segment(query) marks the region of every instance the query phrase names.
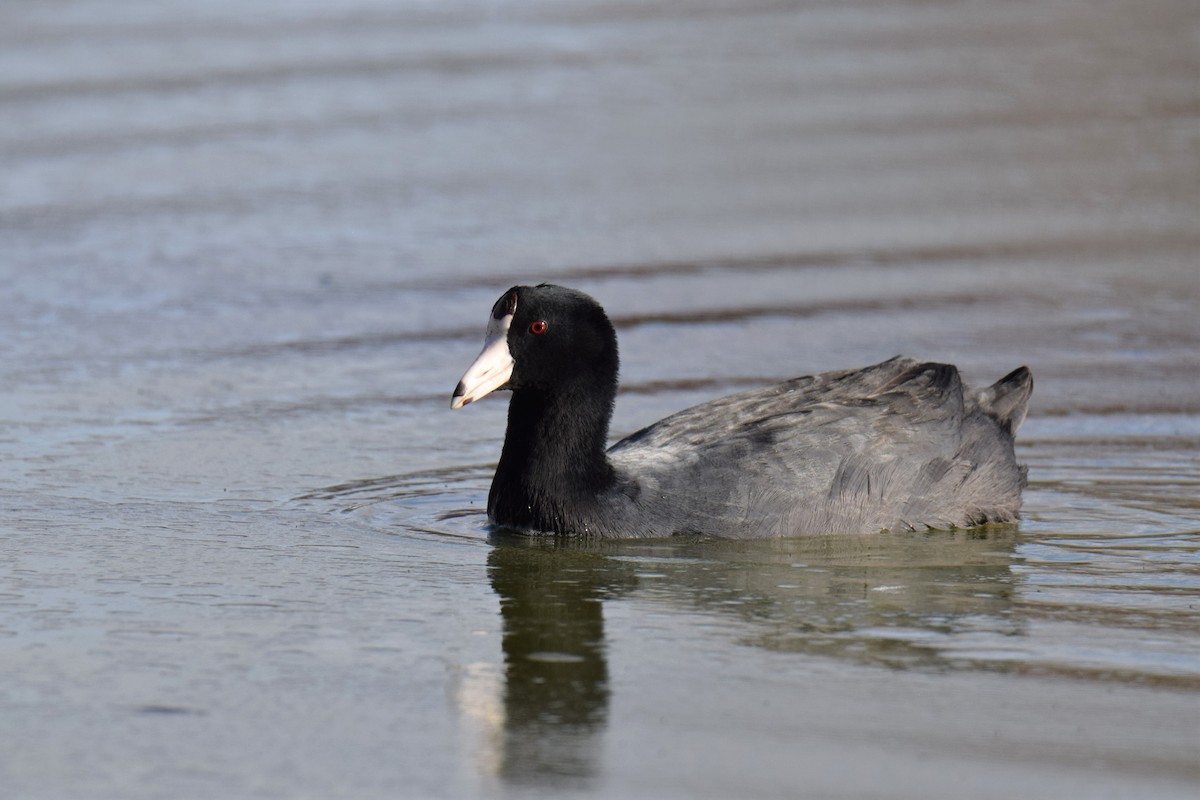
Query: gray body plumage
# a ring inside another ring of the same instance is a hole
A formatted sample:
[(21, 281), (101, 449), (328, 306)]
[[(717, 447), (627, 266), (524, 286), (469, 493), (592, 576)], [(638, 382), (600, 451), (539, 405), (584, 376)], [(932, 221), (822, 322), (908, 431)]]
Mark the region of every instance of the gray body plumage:
[[(656, 536), (691, 533), (733, 538), (752, 538), (820, 533), (972, 527), (987, 522), (1010, 522), (1016, 519), (1026, 472), (1015, 460), (1012, 433), (1023, 414), (1033, 382), (1024, 368), (977, 394), (966, 393), (954, 366), (897, 358), (865, 369), (823, 373), (725, 397), (676, 413), (615, 444), (607, 453), (620, 478), (610, 505), (625, 535)], [(1008, 401), (998, 412), (997, 399)], [(1007, 412), (1019, 407), (1019, 417)]]

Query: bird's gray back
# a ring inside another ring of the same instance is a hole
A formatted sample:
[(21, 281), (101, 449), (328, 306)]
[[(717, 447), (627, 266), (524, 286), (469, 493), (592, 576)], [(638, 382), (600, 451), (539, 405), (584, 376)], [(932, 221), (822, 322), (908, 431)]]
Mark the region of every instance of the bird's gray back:
[(1019, 502), (1019, 472), (1012, 454), (1011, 439), (966, 396), (955, 367), (899, 357), (865, 369), (823, 373), (729, 396), (679, 412), (615, 444), (608, 453), (619, 473), (637, 477), (631, 509), (647, 536), (686, 532), (743, 538), (823, 532), (877, 532), (881, 530), (962, 527), (990, 518), (1012, 518)]

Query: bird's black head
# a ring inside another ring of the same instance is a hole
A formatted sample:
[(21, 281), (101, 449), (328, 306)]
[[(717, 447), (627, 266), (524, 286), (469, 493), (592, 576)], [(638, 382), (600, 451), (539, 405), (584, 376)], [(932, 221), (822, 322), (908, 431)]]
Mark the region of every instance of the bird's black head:
[(458, 408), (500, 388), (532, 392), (549, 397), (586, 391), (609, 401), (614, 394), (619, 361), (615, 332), (603, 309), (593, 298), (579, 291), (555, 285), (542, 284), (537, 286), (516, 286), (505, 292), (493, 307), (483, 350), (455, 390), (451, 407)]

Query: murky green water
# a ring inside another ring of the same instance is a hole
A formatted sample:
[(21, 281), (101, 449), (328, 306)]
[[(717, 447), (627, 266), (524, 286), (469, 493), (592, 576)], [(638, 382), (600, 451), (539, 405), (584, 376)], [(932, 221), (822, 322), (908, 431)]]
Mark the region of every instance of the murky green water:
[[(0, 793), (7, 797), (1193, 797), (1200, 780), (1200, 119), (1196, 8), (1179, 0), (973, 4), (722, 3), (625, 5), (598, 0), (441, 5), (361, 1), (324, 5), (272, 3), (12, 3), (0, 9), (0, 674)], [(1037, 388), (1017, 449), (1031, 476), (1021, 524), (976, 531), (735, 543), (704, 541), (582, 543), (489, 538), (482, 511), (505, 425), (503, 396), (451, 413), (448, 393), (477, 350), (490, 304), (511, 283), (553, 279), (592, 292), (610, 309), (622, 342), (622, 388), (612, 432), (621, 436), (692, 402), (797, 374), (872, 363), (900, 352), (955, 362), (976, 385), (1028, 363)]]

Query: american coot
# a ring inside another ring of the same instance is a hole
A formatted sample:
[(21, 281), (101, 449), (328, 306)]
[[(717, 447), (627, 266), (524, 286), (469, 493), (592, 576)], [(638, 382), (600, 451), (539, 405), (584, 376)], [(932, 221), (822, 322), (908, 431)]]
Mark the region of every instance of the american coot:
[(966, 392), (954, 366), (899, 357), (862, 369), (822, 373), (732, 395), (681, 411), (629, 436), (606, 450), (608, 429), (617, 389), (618, 353), (615, 331), (600, 305), (583, 292), (544, 284), (510, 288), (494, 305), (482, 352), (454, 391), (451, 408), (458, 408), (502, 387), (512, 389), (505, 442), (488, 498), (488, 516), (495, 526), (555, 534), (606, 537), (648, 537), (689, 534), (731, 538), (754, 538), (824, 533), (967, 527), (1016, 519), (1026, 470), (1015, 461), (1013, 435), (1024, 417), (1032, 388), (1031, 373), (1023, 366), (982, 391)]

